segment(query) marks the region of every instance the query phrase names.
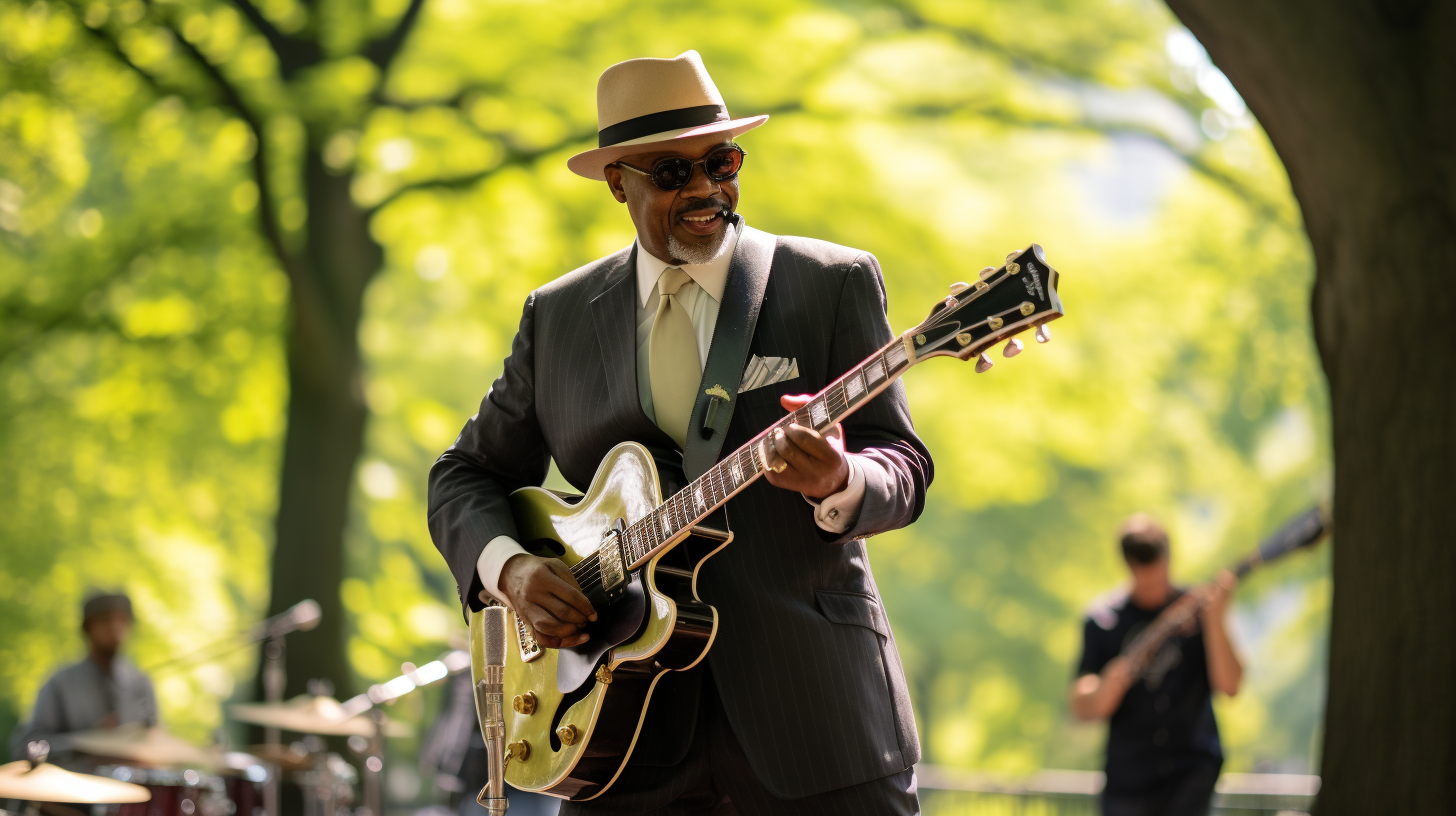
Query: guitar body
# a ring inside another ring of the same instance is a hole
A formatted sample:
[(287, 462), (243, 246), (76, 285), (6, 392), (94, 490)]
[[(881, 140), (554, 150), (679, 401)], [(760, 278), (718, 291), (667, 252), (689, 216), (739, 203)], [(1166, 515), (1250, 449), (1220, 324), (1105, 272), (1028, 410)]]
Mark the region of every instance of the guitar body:
[[(691, 669), (704, 658), (717, 631), (717, 611), (696, 597), (696, 575), (705, 561), (732, 540), (732, 534), (697, 526), (672, 541), (637, 572), (647, 603), (634, 606), (635, 635), (607, 650), (580, 687), (563, 692), (558, 687), (558, 669), (563, 657), (557, 650), (539, 648), (513, 612), (508, 613), (508, 637), (504, 678), (506, 743), (512, 748), (504, 779), (514, 788), (577, 801), (601, 795), (616, 779), (634, 746), (655, 685), (666, 671)], [(657, 471), (649, 451), (630, 441), (614, 447), (604, 459), (584, 496), (573, 503), (552, 491), (526, 487), (511, 494), (512, 511), (524, 546), (539, 555), (555, 555), (570, 568), (595, 552), (605, 532), (622, 520), (630, 526), (662, 503)], [(476, 611), (469, 616), (473, 679), (478, 686), (484, 675), (482, 612)], [(599, 626), (632, 604), (619, 602), (599, 611)], [(689, 551), (705, 553), (695, 560)], [(682, 545), (695, 538), (692, 548)]]

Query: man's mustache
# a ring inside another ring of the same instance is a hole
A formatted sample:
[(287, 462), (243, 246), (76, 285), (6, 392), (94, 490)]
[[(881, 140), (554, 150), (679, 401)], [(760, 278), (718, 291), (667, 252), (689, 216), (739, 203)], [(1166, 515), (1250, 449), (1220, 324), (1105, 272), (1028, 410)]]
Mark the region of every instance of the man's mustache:
[(733, 211), (732, 205), (724, 198), (714, 196), (685, 203), (675, 211), (674, 216), (679, 217), (686, 214), (717, 210), (727, 216), (731, 215)]

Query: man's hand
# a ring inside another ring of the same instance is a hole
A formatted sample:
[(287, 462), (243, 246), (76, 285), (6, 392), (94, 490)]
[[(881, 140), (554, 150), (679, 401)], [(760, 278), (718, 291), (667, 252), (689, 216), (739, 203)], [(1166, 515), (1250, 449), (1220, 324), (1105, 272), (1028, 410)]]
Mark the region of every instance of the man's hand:
[(1204, 595), (1205, 603), (1201, 611), (1201, 616), (1206, 629), (1213, 620), (1215, 626), (1221, 624), (1225, 618), (1229, 599), (1238, 583), (1238, 578), (1228, 570), (1222, 570), (1216, 577), (1213, 582), (1200, 588), (1200, 592)]
[(509, 559), (502, 568), (498, 587), (508, 600), (513, 610), (529, 625), (539, 645), (546, 648), (574, 647), (585, 643), (590, 638), (581, 628), (590, 620), (595, 620), (597, 616), (569, 569), (558, 559), (518, 554)]
[[(850, 465), (844, 451), (843, 432), (837, 423), (822, 434), (810, 428), (791, 424), (786, 430), (775, 430), (770, 446), (777, 457), (770, 465), (785, 464), (784, 470), (776, 472), (771, 467), (766, 473), (767, 481), (778, 487), (799, 492), (811, 498), (822, 499), (842, 491), (846, 486), (850, 477)], [(781, 405), (788, 411), (798, 410), (812, 400), (812, 395), (786, 395), (781, 398)]]
[(1115, 713), (1127, 691), (1135, 681), (1131, 665), (1126, 657), (1118, 656), (1109, 661), (1100, 674), (1087, 674), (1077, 679), (1072, 686), (1070, 697), (1070, 708), (1077, 717), (1086, 720), (1106, 720)]

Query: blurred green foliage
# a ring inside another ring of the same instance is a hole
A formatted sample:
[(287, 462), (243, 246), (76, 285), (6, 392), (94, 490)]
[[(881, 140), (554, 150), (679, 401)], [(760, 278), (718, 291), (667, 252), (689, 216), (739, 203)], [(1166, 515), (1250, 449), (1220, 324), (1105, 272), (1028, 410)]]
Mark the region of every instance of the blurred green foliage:
[[(1061, 271), (1068, 317), (1054, 325), (1055, 340), (976, 378), (969, 367), (939, 361), (907, 375), (912, 410), (938, 466), (926, 513), (916, 526), (872, 540), (873, 560), (914, 690), (927, 761), (1012, 772), (1099, 764), (1100, 730), (1069, 722), (1063, 695), (1079, 650), (1081, 609), (1122, 577), (1111, 531), (1128, 512), (1147, 509), (1171, 524), (1178, 576), (1201, 580), (1328, 489), (1327, 409), (1307, 312), (1312, 263), (1282, 168), (1228, 84), (1161, 5), (1139, 0), (824, 2), (746, 0), (722, 9), (654, 1), (565, 3), (429, 0), (387, 81), (357, 51), (406, 12), (403, 0), (260, 3), (273, 27), (315, 43), (326, 58), (294, 77), (233, 4), (201, 0), (0, 1), (0, 518), (0, 621), (0, 727), (22, 715), (48, 673), (79, 654), (76, 607), (87, 586), (125, 587), (138, 603), (137, 661), (147, 666), (227, 635), (263, 612), (286, 388), (283, 349), (288, 290), (275, 250), (256, 228), (258, 207), (274, 206), (284, 244), (300, 242), (312, 212), (296, 169), (308, 149), (345, 175), (387, 255), (360, 326), (372, 419), (357, 482), (343, 602), (354, 618), (347, 652), (358, 676), (374, 682), (434, 656), (460, 626), (453, 585), (424, 528), (425, 473), (499, 372), (527, 291), (632, 240), (631, 222), (605, 191), (566, 172), (564, 159), (592, 140), (596, 75), (618, 59), (699, 49), (735, 114), (773, 113), (770, 124), (748, 136), (741, 210), (754, 227), (841, 242), (875, 252), (886, 271), (892, 325), (909, 327), (955, 282), (1034, 240)], [(1241, 591), (1234, 621), (1249, 662), (1246, 693), (1218, 704), (1232, 769), (1311, 770), (1322, 701), (1329, 584), (1324, 555), (1272, 567)], [(250, 687), (253, 655), (245, 652), (157, 678), (166, 722), (196, 739), (221, 722), (220, 702)], [(261, 111), (262, 144), (207, 80), (213, 69)], [(276, 158), (262, 191), (250, 168), (260, 148)]]

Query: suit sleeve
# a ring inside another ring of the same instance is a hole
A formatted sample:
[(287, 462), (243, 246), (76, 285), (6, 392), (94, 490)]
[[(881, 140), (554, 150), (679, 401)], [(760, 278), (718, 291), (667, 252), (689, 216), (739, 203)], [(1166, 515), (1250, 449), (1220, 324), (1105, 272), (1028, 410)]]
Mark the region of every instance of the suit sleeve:
[[(843, 422), (847, 451), (859, 454), (858, 462), (865, 480), (863, 502), (855, 526), (841, 534), (821, 533), (825, 540), (838, 543), (907, 526), (923, 512), (926, 492), (933, 478), (933, 464), (928, 451), (914, 432), (903, 384), (898, 381)], [(883, 277), (875, 257), (864, 253), (850, 266), (841, 292), (830, 353), (829, 368), (837, 377), (890, 342), (894, 335), (888, 323)]]
[(485, 396), (476, 415), (467, 421), (455, 443), (438, 459), (430, 471), (428, 497), (428, 524), (433, 540), (456, 579), (463, 610), (481, 609), (480, 593), (483, 588), (475, 567), (486, 545), (499, 535), (519, 539), (507, 496), (516, 488), (543, 483), (549, 467), (549, 454), (538, 422), (534, 383), (534, 312), (536, 300), (535, 292), (526, 300), (519, 328), (501, 374)]

